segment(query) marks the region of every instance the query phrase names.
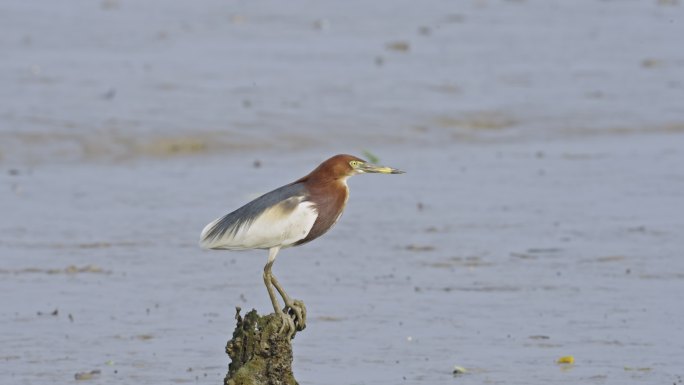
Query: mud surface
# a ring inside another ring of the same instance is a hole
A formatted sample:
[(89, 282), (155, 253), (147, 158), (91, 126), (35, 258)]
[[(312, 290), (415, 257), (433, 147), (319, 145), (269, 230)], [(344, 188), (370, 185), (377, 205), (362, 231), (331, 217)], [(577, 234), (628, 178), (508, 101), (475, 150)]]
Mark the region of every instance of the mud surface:
[[(294, 344), (294, 373), (300, 384), (622, 384), (678, 383), (682, 381), (684, 262), (684, 177), (683, 36), (684, 5), (677, 1), (514, 1), (340, 2), (332, 8), (313, 2), (187, 2), (106, 0), (58, 2), (4, 1), (0, 15), (0, 96), (0, 313), (0, 383), (24, 384), (82, 382), (97, 384), (221, 383), (226, 372), (225, 344), (234, 326), (234, 306), (268, 312), (271, 306), (261, 278), (266, 252), (203, 252), (196, 247), (200, 229), (209, 221), (262, 193), (300, 177), (331, 154), (372, 152), (383, 163), (408, 171), (403, 175), (364, 175), (351, 178), (349, 207), (333, 230), (311, 244), (281, 251), (273, 270), (290, 295), (307, 303), (309, 322)], [(572, 354), (575, 365), (558, 365), (556, 359)], [(455, 364), (468, 370), (453, 378)]]

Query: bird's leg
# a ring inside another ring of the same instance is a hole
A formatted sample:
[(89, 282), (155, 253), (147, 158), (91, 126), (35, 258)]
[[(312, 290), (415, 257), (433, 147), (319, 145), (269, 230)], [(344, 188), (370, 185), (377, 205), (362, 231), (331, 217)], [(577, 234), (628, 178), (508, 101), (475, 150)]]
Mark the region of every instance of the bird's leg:
[(271, 268), (274, 262), (276, 256), (280, 248), (276, 247), (269, 250), (269, 256), (267, 264), (265, 266), (263, 276), (264, 281), (275, 312), (281, 318), (282, 322), (280, 333), (287, 333), (288, 338), (291, 338), (294, 334), (296, 329), (294, 322), (290, 316), (284, 313), (281, 309), (276, 297), (275, 294), (272, 283), (273, 277), (272, 278)]
[(271, 282), (275, 287), (283, 299), (285, 303), (286, 307), (285, 309), (290, 309), (295, 317), (294, 321), (297, 329), (299, 331), (303, 330), (306, 326), (306, 308), (302, 300), (292, 300), (287, 294), (279, 283), (274, 275), (271, 275)]
[(296, 329), (293, 319), (281, 309), (272, 286), (272, 278), (271, 269), (272, 263), (268, 262), (264, 270), (263, 278), (270, 298), (275, 312), (282, 320), (282, 325), (279, 333), (286, 333), (288, 337), (292, 337)]

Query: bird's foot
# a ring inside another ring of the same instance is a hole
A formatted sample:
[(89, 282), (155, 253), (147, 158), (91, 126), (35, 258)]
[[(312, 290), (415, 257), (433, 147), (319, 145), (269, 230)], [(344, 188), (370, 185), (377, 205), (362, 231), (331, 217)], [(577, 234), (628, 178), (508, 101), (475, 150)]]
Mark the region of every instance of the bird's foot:
[(295, 323), (291, 316), (287, 314), (282, 311), (278, 311), (277, 313), (280, 317), (282, 321), (281, 327), (278, 334), (283, 334), (287, 336), (288, 339), (291, 339), (297, 330), (300, 330), (295, 327)]
[(306, 325), (306, 315), (307, 311), (303, 301), (299, 300), (290, 300), (286, 302), (285, 310), (293, 319), (297, 331), (301, 331), (305, 329)]

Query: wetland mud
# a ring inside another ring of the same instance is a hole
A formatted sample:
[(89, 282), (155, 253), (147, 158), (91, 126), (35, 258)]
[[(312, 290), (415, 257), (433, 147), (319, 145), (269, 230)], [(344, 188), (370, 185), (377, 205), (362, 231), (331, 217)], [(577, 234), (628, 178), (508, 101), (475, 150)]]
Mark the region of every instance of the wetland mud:
[[(282, 250), (273, 270), (290, 294), (310, 305), (306, 333), (298, 333), (293, 366), (300, 385), (681, 384), (684, 349), (684, 236), (684, 75), (684, 5), (683, 1), (521, 0), (287, 2), (274, 1), (82, 0), (54, 1), (4, 0), (0, 8), (0, 84), (0, 384), (68, 384), (78, 377), (87, 385), (217, 384), (226, 378), (225, 344), (235, 325), (233, 306), (273, 310), (261, 278), (266, 257), (259, 251), (212, 253), (197, 248), (199, 232), (208, 221), (302, 175), (334, 153), (370, 154), (407, 172), (405, 178), (354, 177), (345, 213), (327, 236), (301, 247)], [(557, 362), (571, 355), (573, 364)]]

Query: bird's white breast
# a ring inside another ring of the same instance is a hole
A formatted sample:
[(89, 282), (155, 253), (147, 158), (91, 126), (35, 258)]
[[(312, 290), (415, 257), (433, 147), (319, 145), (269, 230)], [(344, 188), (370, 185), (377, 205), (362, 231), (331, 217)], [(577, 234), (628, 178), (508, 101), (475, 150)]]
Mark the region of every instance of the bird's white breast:
[(202, 233), (202, 241), (201, 246), (205, 248), (241, 250), (246, 249), (266, 249), (274, 247), (288, 247), (305, 238), (313, 226), (318, 214), (313, 203), (308, 201), (303, 201), (303, 197), (291, 197), (298, 200), (294, 209), (286, 209), (291, 202), (278, 204), (265, 210), (252, 221), (243, 224), (233, 232), (227, 232), (220, 237), (206, 240), (206, 235), (219, 219), (216, 220), (205, 227)]

